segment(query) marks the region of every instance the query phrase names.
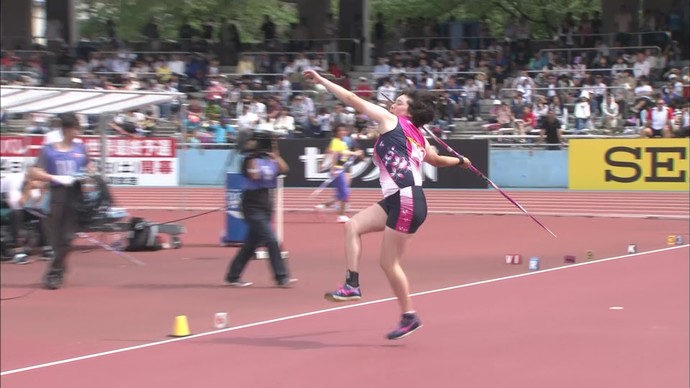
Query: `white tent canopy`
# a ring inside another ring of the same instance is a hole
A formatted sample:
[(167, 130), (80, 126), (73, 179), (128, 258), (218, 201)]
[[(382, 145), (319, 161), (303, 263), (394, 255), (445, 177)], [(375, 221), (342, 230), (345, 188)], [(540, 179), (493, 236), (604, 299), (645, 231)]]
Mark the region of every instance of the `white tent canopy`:
[(118, 113), (146, 106), (169, 102), (182, 97), (184, 93), (165, 93), (145, 91), (101, 90), (84, 89), (52, 88), (13, 86), (1, 86), (0, 91), (0, 108), (7, 113), (42, 113), (47, 114), (78, 113), (92, 115), (107, 113)]

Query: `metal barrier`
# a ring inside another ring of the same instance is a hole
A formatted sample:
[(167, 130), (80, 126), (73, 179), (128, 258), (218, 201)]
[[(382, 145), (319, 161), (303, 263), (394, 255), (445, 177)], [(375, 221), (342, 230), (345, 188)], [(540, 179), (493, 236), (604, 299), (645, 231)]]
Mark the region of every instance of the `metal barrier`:
[(40, 77), (41, 75), (40, 73), (32, 71), (19, 71), (7, 70), (4, 70), (0, 71), (0, 77), (4, 79), (6, 76), (11, 75), (26, 75), (32, 77)]
[[(441, 72), (436, 71), (432, 71), (432, 72), (428, 74), (439, 74), (451, 76), (452, 75), (474, 75), (484, 73), (479, 71), (455, 71), (451, 72), (439, 71)], [(376, 75), (385, 77), (390, 76), (397, 76), (398, 74), (402, 74), (406, 76), (409, 75), (421, 75), (425, 72), (410, 72), (404, 71), (406, 72), (401, 72), (395, 73), (391, 72), (381, 73), (376, 73), (372, 72), (372, 78), (375, 78)], [(375, 79), (382, 78), (383, 77), (379, 77)]]
[(205, 54), (201, 52), (181, 51), (143, 51), (139, 50), (135, 51), (125, 50), (119, 51), (97, 51), (97, 53), (108, 55), (122, 56), (123, 55), (134, 55), (138, 56), (141, 55), (145, 56), (152, 55), (152, 56), (159, 55), (182, 55), (180, 56), (199, 54)]
[(338, 51), (303, 51), (305, 52), (285, 51), (278, 52), (270, 51), (255, 51), (253, 52), (243, 52), (239, 55), (246, 55), (255, 57), (266, 56), (292, 56), (300, 54), (304, 54), (305, 56), (316, 55), (322, 55), (326, 57), (330, 56), (337, 55), (340, 60), (340, 56), (342, 56), (346, 59), (344, 61), (348, 68), (352, 66), (352, 60), (350, 52)]
[[(597, 47), (587, 47), (583, 48), (550, 48), (538, 50), (540, 54), (551, 52), (566, 52), (568, 59), (568, 63), (572, 63), (572, 52), (585, 52), (598, 51), (601, 49)], [(655, 49), (657, 52), (657, 54), (661, 54), (662, 50), (659, 46), (628, 46), (624, 47), (606, 47), (606, 50), (612, 51), (613, 50), (623, 50), (621, 51), (640, 50)]]
[(648, 32), (611, 33), (585, 34), (574, 34), (570, 35), (574, 40), (577, 38), (589, 38), (587, 37), (601, 38), (600, 40), (604, 43), (608, 45), (612, 45), (616, 43), (618, 37), (622, 35), (626, 35), (633, 38), (637, 40), (637, 46), (644, 46), (643, 37), (647, 35), (652, 35), (665, 36), (670, 42), (670, 34), (666, 31), (646, 31)]
[(628, 70), (632, 71), (635, 69), (631, 67), (617, 68), (610, 67), (612, 68), (596, 68), (574, 69), (570, 69), (566, 68), (562, 69), (544, 70), (526, 70), (527, 73), (534, 74), (539, 74), (562, 73), (587, 73), (610, 72), (622, 72)]
[[(470, 135), (469, 139), (479, 139), (502, 140), (527, 140), (534, 139), (538, 140), (542, 137), (539, 135)], [(577, 135), (570, 134), (561, 135), (563, 139), (609, 139), (632, 138), (639, 138), (640, 136), (636, 134), (634, 135), (609, 135), (587, 134)], [(492, 143), (491, 146), (505, 146), (498, 143)], [(524, 146), (528, 144), (520, 143)]]
[[(609, 86), (603, 87), (586, 85), (584, 86), (562, 87), (546, 88), (542, 87), (530, 88), (531, 91), (556, 91), (567, 90), (577, 92), (581, 92), (583, 89), (591, 87), (601, 89), (612, 90), (623, 89), (627, 89), (623, 86)], [(500, 92), (502, 94), (506, 92), (514, 92), (523, 91), (522, 89), (516, 88), (502, 88)]]
[[(438, 50), (430, 49), (426, 50), (427, 49), (423, 50), (427, 53), (451, 53), (451, 52), (459, 54), (468, 53), (484, 53), (482, 52), (491, 53), (497, 53), (499, 50), (477, 49), (478, 50), (471, 49), (450, 49)], [(390, 54), (401, 54), (405, 55), (408, 54), (412, 54), (412, 50), (394, 50), (387, 53)]]
[[(608, 33), (576, 34), (567, 35), (575, 41), (582, 40), (582, 38), (597, 38), (607, 45), (613, 45), (621, 35), (626, 35), (637, 41), (636, 45), (643, 46), (643, 37), (649, 35), (664, 36), (669, 42), (671, 38), (669, 32), (665, 31), (645, 31), (643, 32), (638, 32), (618, 33), (620, 32)], [(468, 41), (476, 45), (476, 41), (504, 41), (506, 36), (474, 36), (454, 38), (450, 37), (426, 36), (420, 37), (401, 37), (398, 42), (402, 45), (408, 42), (422, 42), (424, 47), (429, 47), (429, 43), (435, 41), (447, 42), (449, 46), (455, 40), (459, 42), (464, 42)], [(560, 36), (557, 34), (549, 39), (529, 39), (533, 42), (552, 42), (560, 40)]]

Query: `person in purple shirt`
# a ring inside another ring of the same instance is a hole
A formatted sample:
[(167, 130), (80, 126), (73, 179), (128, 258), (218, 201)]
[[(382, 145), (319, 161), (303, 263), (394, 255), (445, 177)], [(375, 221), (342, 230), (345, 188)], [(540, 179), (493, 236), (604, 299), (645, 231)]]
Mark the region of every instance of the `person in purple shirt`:
[(54, 251), (54, 257), (47, 269), (44, 278), (44, 287), (55, 290), (61, 287), (67, 266), (66, 261), (77, 224), (76, 202), (78, 197), (78, 189), (75, 184), (77, 174), (84, 173), (89, 163), (89, 158), (84, 143), (75, 140), (81, 132), (79, 121), (75, 114), (69, 113), (61, 115), (63, 137), (61, 141), (44, 145), (35, 164), (29, 172), (33, 179), (49, 182), (50, 192), (49, 214), (48, 219), (49, 239)]
[(387, 339), (397, 339), (409, 335), (423, 325), (414, 310), (409, 290), (409, 283), (400, 263), (408, 241), (426, 219), (427, 207), (422, 187), (422, 166), (425, 162), (437, 167), (460, 166), (466, 168), (470, 165), (469, 159), (438, 155), (425, 138), (420, 127), (433, 120), (435, 107), (431, 94), (415, 91), (404, 91), (388, 109), (367, 101), (323, 77), (313, 70), (306, 70), (304, 76), (323, 86), (337, 98), (379, 124), (378, 137), (374, 146), (374, 160), (379, 170), (384, 199), (359, 212), (345, 224), (345, 239), (347, 268), (345, 285), (324, 295), (327, 300), (338, 302), (359, 300), (361, 296), (358, 274), (361, 251), (361, 235), (384, 231), (380, 260), (381, 266), (400, 305), (402, 316), (399, 327), (387, 334)]

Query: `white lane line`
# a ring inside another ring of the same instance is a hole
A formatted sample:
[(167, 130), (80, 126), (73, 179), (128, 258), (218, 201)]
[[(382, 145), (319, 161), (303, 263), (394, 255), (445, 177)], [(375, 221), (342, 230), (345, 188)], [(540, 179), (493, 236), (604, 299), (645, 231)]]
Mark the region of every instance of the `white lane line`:
[[(178, 342), (229, 332), (285, 321), (342, 310), (361, 307), (396, 300), (392, 297), (377, 300), (314, 311), (232, 327), (191, 335), (187, 337), (176, 338), (140, 345), (123, 348), (45, 363), (1, 372), (0, 376), (4, 376), (71, 363), (132, 351)], [(507, 280), (553, 272), (622, 259), (687, 248), (690, 244), (670, 247), (660, 249), (623, 255), (548, 269), (480, 281), (420, 292), (410, 295), (414, 297), (444, 292), (469, 287)]]
[[(602, 218), (652, 219), (671, 220), (690, 220), (690, 214), (686, 215), (671, 214), (649, 213), (642, 211), (639, 213), (588, 213), (572, 211), (568, 211), (568, 208), (561, 212), (551, 212), (529, 211), (531, 215), (536, 216), (571, 217)], [(431, 214), (464, 215), (509, 216), (514, 215), (524, 216), (523, 212), (510, 211), (512, 207), (506, 207), (502, 208), (494, 209), (485, 208), (478, 210), (446, 209), (437, 209), (431, 208), (427, 211)], [(177, 211), (209, 211), (219, 209), (225, 205), (220, 202), (214, 206), (160, 206), (156, 204), (152, 204), (147, 206), (128, 206), (125, 202), (121, 206), (131, 210)], [(314, 207), (298, 207), (287, 203), (284, 208), (285, 212), (306, 214), (313, 213)], [(359, 207), (359, 204), (353, 204), (349, 211), (352, 212), (363, 210), (365, 206)]]

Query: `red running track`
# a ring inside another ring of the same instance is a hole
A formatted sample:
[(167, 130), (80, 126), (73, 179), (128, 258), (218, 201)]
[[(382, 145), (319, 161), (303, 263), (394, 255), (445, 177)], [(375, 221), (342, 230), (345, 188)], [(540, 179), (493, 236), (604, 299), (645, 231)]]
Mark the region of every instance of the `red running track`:
[[(668, 192), (596, 192), (529, 190), (516, 190), (507, 192), (533, 215), (614, 217), (643, 218), (690, 219), (690, 205), (688, 193)], [(224, 206), (224, 190), (220, 188), (178, 187), (174, 188), (113, 188), (118, 204), (133, 210), (156, 209), (166, 209), (209, 210)], [(511, 214), (523, 214), (515, 206), (494, 190), (438, 190), (426, 189), (426, 194), (430, 213), (502, 215)], [(316, 203), (325, 201), (332, 193), (331, 189), (325, 190), (314, 200), (308, 196), (315, 190), (310, 188), (287, 188), (284, 192), (284, 211), (299, 211), (312, 210)], [(350, 204), (352, 211), (360, 210), (381, 199), (380, 189), (353, 189)]]
[[(174, 315), (187, 315), (194, 334), (210, 331), (213, 313), (229, 311), (232, 325), (239, 326), (333, 308), (320, 295), (343, 279), (342, 225), (300, 211), (285, 214), (285, 239), (290, 252), (290, 267), (301, 282), (292, 290), (273, 289), (265, 263), (253, 262), (245, 275), (256, 283), (249, 289), (227, 289), (220, 281), (236, 248), (217, 247), (225, 214), (215, 212), (183, 221), (187, 231), (182, 249), (135, 254), (147, 266), (139, 267), (111, 253), (100, 250), (73, 254), (65, 288), (52, 293), (38, 288), (44, 263), (21, 266), (3, 263), (0, 310), (2, 387), (20, 388), (56, 384), (72, 388), (161, 386), (176, 387), (243, 384), (250, 387), (323, 387), (326, 383), (347, 384), (350, 375), (354, 384), (379, 387), (421, 384), (432, 386), (476, 386), (547, 387), (592, 386), (594, 380), (605, 386), (648, 387), (653, 379), (671, 388), (687, 386), (687, 349), (678, 347), (688, 341), (687, 245), (667, 251), (440, 292), (414, 298), (427, 326), (413, 336), (394, 343), (382, 340), (383, 333), (391, 329), (398, 313), (392, 301), (338, 310), (127, 351), (111, 353), (116, 349), (158, 343), (171, 331)], [(542, 221), (560, 236), (555, 240), (524, 217), (486, 216), (484, 207), (468, 208), (483, 215), (438, 215), (456, 204), (437, 206), (408, 249), (404, 264), (416, 292), (524, 274), (529, 256), (540, 256), (543, 269), (562, 267), (564, 254), (576, 254), (581, 261), (586, 249), (594, 250), (596, 259), (624, 254), (628, 243), (636, 243), (641, 251), (664, 248), (668, 234), (679, 234), (688, 239), (687, 212), (676, 198), (678, 219), (648, 219), (605, 217), (543, 217)], [(390, 291), (376, 262), (381, 234), (365, 236), (361, 277), (367, 302), (390, 298)], [(134, 206), (148, 206), (134, 199), (133, 213), (156, 222), (189, 216), (189, 212), (137, 210)], [(200, 206), (223, 205), (221, 189), (198, 199)], [(505, 253), (522, 253), (526, 263), (507, 266), (502, 260)], [(113, 354), (71, 362), (60, 361), (102, 352)], [(289, 189), (301, 202), (311, 191)], [(179, 192), (161, 190), (156, 200), (175, 206), (162, 194)], [(131, 198), (125, 190), (115, 194), (123, 205)], [(377, 199), (379, 191), (356, 190), (356, 197), (367, 193)], [(186, 196), (209, 189), (181, 189)], [(485, 197), (498, 194), (482, 191), (473, 193)], [(607, 310), (613, 304), (624, 306), (624, 310)], [(23, 369), (54, 362), (53, 366)], [(642, 199), (643, 194), (621, 196)], [(674, 199), (663, 194), (657, 201)]]
[(526, 274), (422, 294), (414, 297), (426, 325), (418, 333), (398, 342), (384, 341), (381, 336), (389, 327), (390, 317), (396, 314), (396, 305), (393, 301), (377, 300), (341, 309), (319, 310), (273, 322), (264, 322), (173, 341), (156, 343), (15, 372), (3, 372), (2, 384), (4, 388), (41, 387), (47, 384), (73, 388), (100, 387), (197, 387), (220, 386), (245, 387), (325, 387), (335, 385), (349, 385), (371, 387), (486, 387), (579, 388), (583, 387), (670, 388), (688, 388), (688, 304), (688, 245), (668, 250)]

